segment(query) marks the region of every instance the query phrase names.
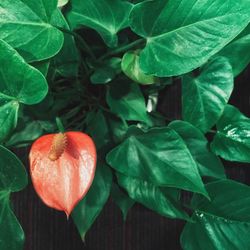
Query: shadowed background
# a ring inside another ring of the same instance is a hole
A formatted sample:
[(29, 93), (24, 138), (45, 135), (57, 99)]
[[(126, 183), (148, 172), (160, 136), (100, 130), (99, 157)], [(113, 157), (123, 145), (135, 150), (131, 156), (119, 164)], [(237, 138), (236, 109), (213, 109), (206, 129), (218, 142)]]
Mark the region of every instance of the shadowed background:
[[(128, 214), (127, 221), (123, 223), (121, 212), (116, 206), (111, 199), (107, 203), (102, 212), (90, 230), (87, 234), (85, 243), (83, 243), (71, 219), (67, 220), (63, 212), (58, 212), (45, 206), (36, 195), (30, 181), (28, 187), (21, 192), (12, 195), (14, 210), (25, 232), (26, 237), (25, 250), (155, 250), (177, 250), (181, 249), (179, 242), (180, 234), (185, 223), (180, 220), (171, 220), (161, 216), (139, 205), (135, 205)], [(165, 89), (159, 104), (159, 110), (171, 119), (179, 119), (181, 116), (181, 88), (180, 83), (176, 82)], [(250, 117), (250, 67), (235, 81), (235, 89), (231, 98), (230, 103), (236, 106), (244, 114)], [(224, 162), (228, 177), (250, 185), (250, 164), (244, 164)], [(27, 158), (27, 152), (19, 151), (16, 153), (23, 159)]]

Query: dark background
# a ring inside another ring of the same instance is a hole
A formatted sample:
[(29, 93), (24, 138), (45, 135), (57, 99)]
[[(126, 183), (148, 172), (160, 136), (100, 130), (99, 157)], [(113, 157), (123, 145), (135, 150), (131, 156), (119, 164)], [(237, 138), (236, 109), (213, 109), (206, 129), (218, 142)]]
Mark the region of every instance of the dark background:
[[(128, 214), (127, 221), (123, 224), (121, 212), (110, 199), (104, 209), (87, 235), (85, 243), (82, 242), (78, 233), (71, 219), (67, 220), (63, 212), (58, 212), (45, 206), (35, 193), (31, 183), (24, 191), (13, 195), (14, 210), (25, 232), (26, 238), (25, 250), (177, 250), (181, 249), (179, 242), (180, 234), (185, 222), (178, 220), (172, 220), (162, 217), (139, 205), (135, 205)], [(250, 116), (250, 67), (236, 79), (234, 92), (230, 102), (241, 110), (245, 115)], [(180, 119), (181, 107), (180, 83), (175, 84), (167, 87), (164, 97), (160, 102), (160, 108), (170, 119)], [(228, 177), (250, 185), (250, 164), (244, 164), (225, 162), (226, 169)], [(18, 152), (19, 156), (23, 158), (26, 157), (24, 153)]]

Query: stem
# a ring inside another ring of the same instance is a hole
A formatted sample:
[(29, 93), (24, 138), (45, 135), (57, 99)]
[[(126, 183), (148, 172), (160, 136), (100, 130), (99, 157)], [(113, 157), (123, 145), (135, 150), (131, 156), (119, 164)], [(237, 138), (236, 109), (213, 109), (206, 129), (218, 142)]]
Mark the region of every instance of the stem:
[(63, 32), (72, 36), (76, 38), (79, 42), (82, 48), (88, 53), (91, 58), (91, 59), (96, 60), (96, 58), (94, 54), (89, 46), (83, 38), (78, 34), (69, 30), (65, 29), (61, 27), (55, 26), (55, 27)]
[(65, 131), (63, 124), (60, 118), (58, 117), (56, 117), (56, 122), (58, 129), (60, 132), (60, 133), (64, 133)]
[(99, 60), (101, 61), (107, 58), (108, 57), (121, 53), (135, 47), (140, 44), (143, 44), (145, 41), (146, 40), (142, 38), (140, 39), (139, 39), (131, 43), (118, 48), (114, 50), (108, 52), (98, 59)]

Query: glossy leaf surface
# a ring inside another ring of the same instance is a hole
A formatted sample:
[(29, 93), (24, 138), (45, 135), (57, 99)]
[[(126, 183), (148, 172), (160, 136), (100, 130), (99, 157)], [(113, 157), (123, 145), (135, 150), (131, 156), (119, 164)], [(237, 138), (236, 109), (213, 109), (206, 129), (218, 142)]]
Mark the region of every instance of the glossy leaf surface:
[(122, 29), (128, 26), (128, 17), (132, 6), (129, 2), (120, 0), (101, 0), (97, 1), (93, 0), (85, 0), (84, 2), (80, 0), (71, 0), (71, 8), (67, 15), (70, 25), (73, 29), (78, 28), (82, 26), (86, 26), (96, 30), (101, 36), (105, 42), (108, 46), (113, 47), (117, 46), (118, 42), (117, 33)]
[(250, 226), (250, 203), (249, 199), (250, 191), (250, 187), (230, 180), (225, 180), (208, 184), (206, 187), (211, 198), (211, 202), (199, 196), (195, 196), (192, 202), (192, 207), (196, 210), (192, 218), (197, 222), (195, 223), (187, 223), (182, 234), (181, 243), (184, 250), (198, 250), (202, 249), (206, 250), (217, 249), (226, 249), (231, 250), (248, 249), (250, 242), (249, 234)]
[(68, 217), (72, 210), (88, 191), (94, 178), (96, 163), (96, 151), (94, 143), (90, 137), (80, 132), (67, 132), (64, 134), (51, 134), (43, 136), (36, 140), (32, 146), (29, 157), (30, 161), (30, 168), (33, 185), (36, 191), (45, 204), (55, 209), (65, 211)]
[(107, 162), (115, 169), (119, 172), (125, 175), (141, 179), (152, 183), (157, 186), (168, 187), (174, 187), (200, 193), (206, 195), (206, 191), (204, 187), (196, 164), (183, 140), (181, 138), (175, 131), (169, 128), (154, 128), (146, 132), (133, 126), (128, 130), (127, 139), (111, 151), (107, 156)]
[(127, 191), (130, 197), (138, 202), (162, 215), (167, 217), (174, 218), (189, 219), (188, 215), (182, 210), (180, 205), (176, 202), (179, 194), (178, 191), (170, 188), (166, 188), (158, 187), (149, 182), (120, 174), (118, 174), (118, 181), (121, 186)]
[[(171, 76), (184, 74), (204, 64), (209, 58), (220, 50), (243, 30), (248, 24), (250, 17), (250, 5), (249, 1), (245, 0), (236, 1), (232, 0), (227, 0), (223, 3), (219, 0), (191, 0), (157, 0), (153, 1), (144, 1), (136, 5), (133, 9), (130, 16), (130, 25), (133, 31), (147, 40), (146, 46), (140, 56), (140, 66), (145, 73), (160, 76)], [(221, 32), (223, 29), (223, 37)]]
[(40, 61), (51, 57), (58, 53), (63, 43), (63, 34), (56, 28), (51, 25), (50, 22), (52, 14), (56, 9), (57, 5), (57, 0), (1, 0), (0, 11), (1, 15), (0, 20), (0, 38), (11, 45), (13, 47), (24, 57), (26, 61)]
[(208, 141), (201, 131), (188, 122), (180, 121), (174, 121), (169, 124), (169, 127), (173, 129), (181, 136), (183, 140), (186, 144), (197, 164), (199, 171), (202, 176), (206, 176), (218, 178), (225, 178), (224, 168), (219, 158), (213, 153), (209, 149)]
[(182, 96), (183, 114), (183, 119), (191, 123), (195, 126), (199, 128), (204, 132), (207, 132), (217, 121), (222, 114), (225, 107), (233, 90), (233, 73), (232, 68), (229, 62), (225, 58), (219, 57), (211, 61), (206, 65), (202, 69), (201, 73), (198, 77), (194, 78), (189, 75), (185, 76), (183, 80)]
[(223, 115), (220, 119), (217, 125), (218, 132), (217, 132), (211, 145), (213, 151), (218, 155), (227, 160), (232, 161), (246, 162), (250, 162), (250, 156), (249, 152), (250, 148), (250, 119), (242, 114), (238, 109), (230, 105), (225, 108)]

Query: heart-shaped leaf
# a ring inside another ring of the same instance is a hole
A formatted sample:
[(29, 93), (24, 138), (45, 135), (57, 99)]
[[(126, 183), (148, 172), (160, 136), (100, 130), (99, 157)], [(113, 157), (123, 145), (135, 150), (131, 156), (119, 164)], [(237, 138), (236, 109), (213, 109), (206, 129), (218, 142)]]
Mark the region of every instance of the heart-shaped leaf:
[(103, 208), (109, 197), (112, 183), (112, 174), (109, 167), (104, 164), (98, 164), (95, 177), (92, 185), (89, 191), (82, 201), (77, 205), (72, 214), (73, 219), (76, 226), (83, 240), (86, 234)]
[(207, 194), (198, 171), (197, 166), (186, 145), (179, 135), (173, 130), (169, 128), (155, 128), (151, 129), (146, 132), (134, 126), (131, 126), (128, 131), (127, 138), (119, 145), (109, 152), (106, 158), (107, 162), (115, 169), (119, 172), (125, 175), (147, 181), (157, 186), (166, 187), (174, 187), (200, 193), (206, 195)]
[(10, 46), (6, 43), (0, 39), (0, 63), (1, 67), (0, 74), (0, 141), (3, 141), (8, 135), (11, 130), (16, 126), (17, 120), (17, 115), (19, 107), (19, 103), (27, 104), (28, 105), (35, 104), (41, 101), (47, 94), (48, 88), (46, 81), (42, 74), (37, 70), (31, 66), (27, 64), (21, 56)]
[(182, 210), (180, 205), (177, 201), (179, 198), (179, 193), (176, 189), (158, 187), (149, 182), (135, 178), (126, 176), (121, 174), (117, 174), (119, 184), (127, 191), (130, 197), (138, 202), (164, 216), (172, 218), (178, 218), (188, 220), (189, 218), (187, 214)]
[(222, 114), (225, 107), (228, 101), (233, 90), (233, 81), (234, 81), (232, 68), (230, 64), (226, 59), (222, 57), (218, 57), (211, 61), (202, 68), (201, 74), (197, 77), (193, 77), (189, 75), (185, 76), (184, 75), (182, 93), (183, 119), (191, 123), (195, 126), (199, 128), (204, 132), (207, 132), (217, 121)]
[(12, 153), (4, 147), (0, 146), (0, 226), (1, 230), (0, 237), (0, 249), (5, 250), (14, 250), (23, 248), (24, 238), (24, 233), (17, 219), (11, 209), (10, 200), (9, 200), (11, 192), (16, 192), (22, 190), (27, 184), (27, 175), (24, 167), (20, 160)]
[(202, 176), (206, 176), (218, 178), (225, 178), (224, 168), (219, 158), (209, 150), (208, 142), (206, 138), (199, 129), (198, 129), (191, 124), (187, 122), (183, 121), (174, 121), (169, 124), (169, 127), (173, 129), (180, 135), (190, 151), (197, 164), (199, 171)]
[(32, 146), (29, 157), (30, 159), (30, 170), (34, 188), (45, 204), (55, 209), (64, 211), (68, 216), (76, 205), (88, 191), (94, 178), (96, 163), (96, 151), (94, 143), (90, 137), (80, 132), (65, 132), (67, 133), (51, 134), (43, 136), (36, 140)]
[(227, 160), (232, 161), (246, 162), (250, 163), (250, 119), (242, 114), (238, 109), (230, 105), (227, 105), (222, 116), (216, 125), (218, 130), (211, 145), (212, 150), (218, 155)]
[(117, 46), (118, 42), (117, 33), (122, 29), (128, 26), (128, 17), (132, 7), (132, 4), (126, 1), (118, 0), (100, 0), (96, 1), (94, 0), (87, 0), (83, 1), (79, 0), (71, 0), (71, 7), (67, 14), (68, 20), (72, 29), (78, 28), (82, 26), (86, 26), (96, 30), (101, 36), (105, 42), (108, 46), (113, 47)]
[(195, 212), (191, 218), (197, 223), (187, 223), (181, 237), (181, 243), (184, 250), (196, 250), (227, 249), (229, 250), (248, 249), (250, 244), (249, 229), (250, 231), (250, 190), (249, 186), (229, 180), (223, 180), (205, 185), (211, 198), (211, 202), (199, 196), (195, 196), (192, 202), (192, 206)]
[[(140, 66), (145, 73), (160, 76), (171, 76), (180, 75), (189, 72), (205, 63), (209, 58), (220, 50), (243, 30), (249, 22), (250, 18), (250, 5), (248, 0), (241, 0), (237, 1), (231, 0), (227, 0), (222, 4), (221, 0), (156, 0), (152, 1), (144, 1), (136, 5), (133, 9), (130, 16), (130, 25), (133, 31), (148, 40), (145, 49), (141, 52), (140, 59)], [(223, 29), (223, 36), (221, 32)]]
[(58, 53), (63, 44), (63, 34), (56, 28), (51, 25), (50, 22), (52, 14), (57, 9), (57, 0), (2, 0), (0, 6), (0, 38), (11, 45), (13, 47), (29, 62), (34, 61), (40, 61), (51, 57)]

